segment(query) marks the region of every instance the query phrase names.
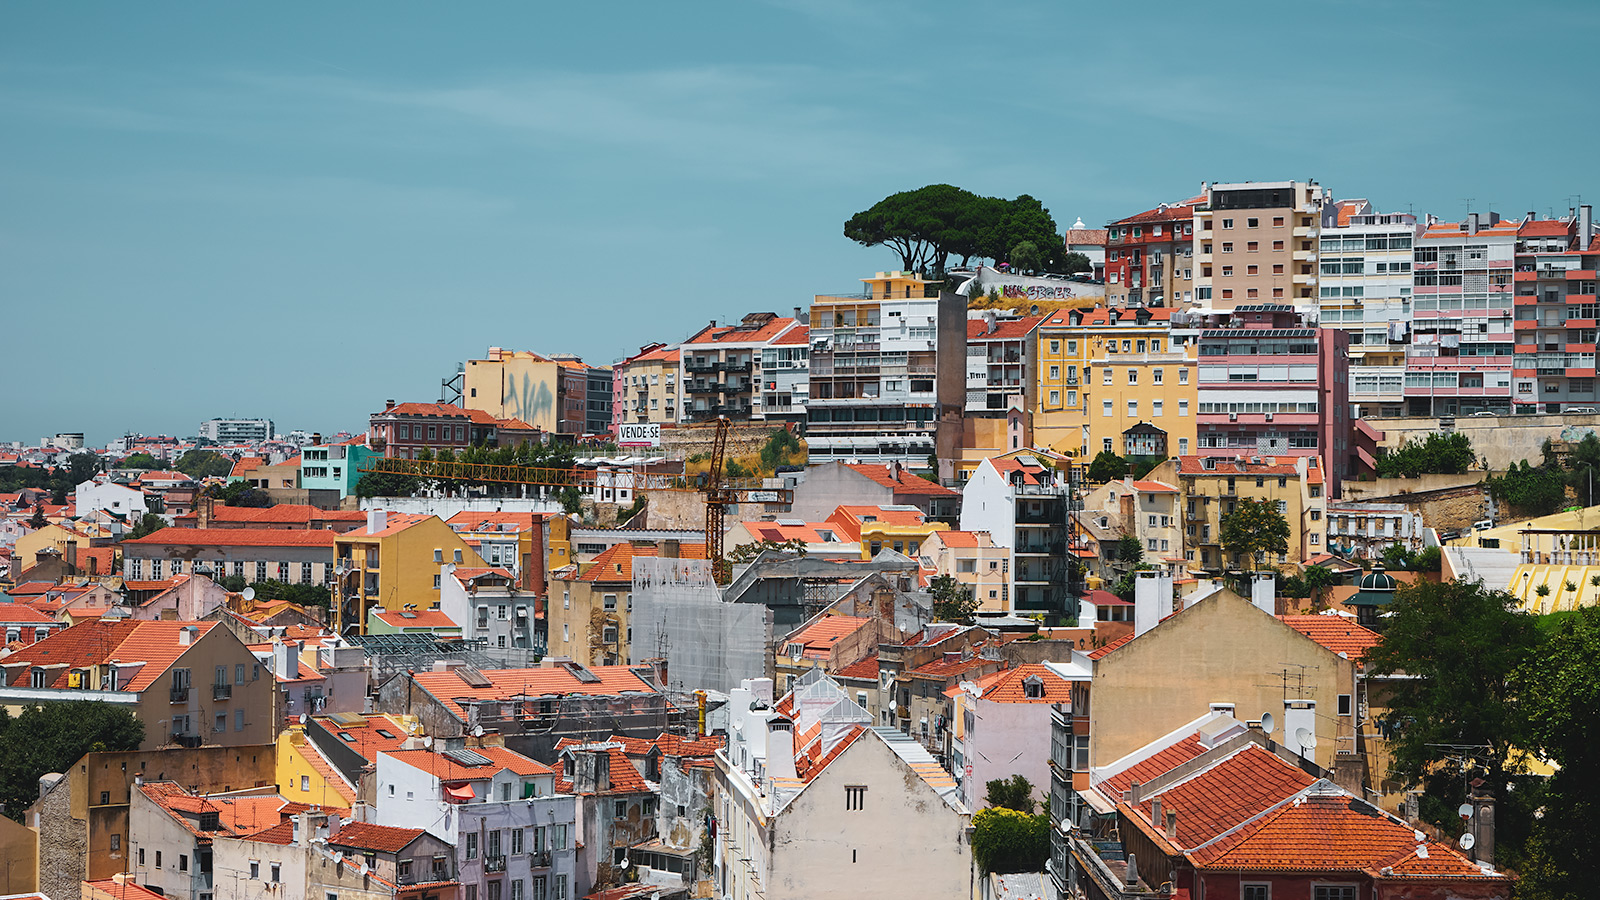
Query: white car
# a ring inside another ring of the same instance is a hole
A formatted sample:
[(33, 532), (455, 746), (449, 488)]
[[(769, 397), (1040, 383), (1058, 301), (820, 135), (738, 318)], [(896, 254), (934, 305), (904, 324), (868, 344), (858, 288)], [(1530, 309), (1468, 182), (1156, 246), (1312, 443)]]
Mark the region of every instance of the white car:
[(1592, 415), (1597, 413), (1596, 408), (1591, 406), (1580, 406), (1578, 407), (1570, 407), (1563, 411), (1567, 414), (1585, 414)]

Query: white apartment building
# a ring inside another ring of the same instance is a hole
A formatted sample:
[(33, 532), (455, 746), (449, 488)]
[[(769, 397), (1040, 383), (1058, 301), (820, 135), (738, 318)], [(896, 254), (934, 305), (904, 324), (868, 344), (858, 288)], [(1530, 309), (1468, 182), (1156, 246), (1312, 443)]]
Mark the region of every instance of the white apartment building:
[(1321, 326), (1350, 332), (1350, 403), (1361, 407), (1362, 415), (1402, 416), (1405, 360), (1412, 318), (1413, 243), (1423, 229), (1412, 214), (1380, 214), (1366, 198), (1329, 203), (1323, 214), (1319, 251), (1318, 309)]
[(198, 434), (201, 438), (220, 444), (258, 443), (271, 440), (274, 433), (274, 425), (271, 419), (245, 418), (213, 418), (200, 423)]

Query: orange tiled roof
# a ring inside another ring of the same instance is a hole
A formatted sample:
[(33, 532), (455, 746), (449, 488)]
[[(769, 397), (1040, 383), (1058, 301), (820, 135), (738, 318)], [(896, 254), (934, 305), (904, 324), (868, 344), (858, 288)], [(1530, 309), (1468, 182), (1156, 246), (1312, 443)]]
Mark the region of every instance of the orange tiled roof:
[(936, 536), (944, 546), (954, 548), (954, 547), (973, 548), (980, 546), (978, 535), (982, 532), (972, 531), (963, 531), (947, 530), (936, 532)]
[(1123, 770), (1105, 781), (1100, 787), (1101, 793), (1115, 800), (1135, 782), (1146, 783), (1180, 765), (1205, 753), (1207, 748), (1191, 736), (1182, 740)]
[[(1071, 683), (1043, 664), (1025, 664), (1009, 669), (1005, 669), (985, 677), (977, 683), (981, 699), (995, 702), (1018, 703), (1071, 703)], [(1025, 691), (1025, 681), (1036, 677), (1041, 681), (1043, 690), (1041, 697), (1027, 697)]]
[(418, 672), (412, 676), (417, 686), (431, 694), (452, 714), (463, 720), (467, 717), (457, 700), (506, 700), (523, 695), (530, 697), (576, 695), (611, 696), (626, 692), (657, 693), (655, 689), (629, 666), (613, 665), (588, 667), (596, 681), (581, 681), (564, 666), (521, 669), (503, 669), (485, 670), (480, 673), (487, 686), (474, 688), (455, 672)]
[(10, 602), (0, 602), (0, 624), (57, 624), (55, 619), (41, 612), (33, 606), (27, 604)]
[[(1257, 745), (1250, 744), (1234, 755), (1154, 795), (1162, 799), (1164, 811), (1177, 813), (1177, 845), (1187, 848), (1196, 847), (1236, 827), (1262, 811), (1312, 785), (1315, 778)], [(1144, 797), (1140, 807), (1147, 821), (1153, 805)]]
[(516, 419), (502, 419), (494, 416), (483, 410), (462, 408), (453, 404), (404, 402), (374, 415), (381, 416), (411, 416), (441, 418), (463, 418), (480, 425), (490, 425), (515, 430), (532, 430), (533, 426)]
[(1194, 456), (1181, 456), (1180, 461), (1180, 473), (1186, 475), (1238, 475), (1242, 474), (1255, 475), (1297, 475), (1293, 457), (1283, 456), (1274, 457), (1274, 465), (1247, 462), (1240, 464), (1232, 457), (1215, 457), (1214, 468), (1205, 468), (1202, 461), (1208, 457)]
[(864, 658), (844, 667), (835, 673), (837, 677), (859, 679), (877, 679), (879, 672), (878, 654), (874, 651)]
[(264, 458), (243, 456), (235, 462), (230, 472), (230, 477), (242, 477), (260, 467), (268, 464)]
[[(600, 751), (607, 754), (609, 760), (608, 767), (610, 785), (606, 790), (593, 792), (579, 792), (574, 790), (573, 784), (559, 775), (556, 779), (555, 786), (557, 791), (563, 793), (597, 794), (652, 793), (652, 788), (635, 767), (620, 744)], [(593, 743), (572, 742), (560, 749), (592, 747)], [(615, 740), (595, 743), (608, 744), (616, 744)]]
[[(293, 803), (278, 795), (212, 797), (192, 794), (174, 782), (143, 783), (139, 788), (147, 797), (167, 811), (171, 817), (193, 834), (200, 837), (252, 835), (282, 823), (285, 817), (310, 809), (306, 804)], [(199, 818), (201, 813), (218, 813), (218, 820), (216, 829), (201, 829)]]
[[(575, 580), (594, 583), (631, 582), (631, 562), (634, 557), (654, 557), (659, 555), (659, 549), (654, 546), (637, 546), (623, 541), (604, 550)], [(688, 559), (705, 559), (705, 544), (680, 544), (680, 557)]]
[(1140, 481), (1134, 481), (1133, 485), (1136, 490), (1147, 493), (1178, 493), (1175, 487), (1156, 481), (1142, 480)]
[[(279, 504), (274, 506), (257, 508), (224, 506), (214, 506), (210, 518), (217, 522), (292, 524), (309, 524), (312, 520), (319, 521), (361, 523), (366, 521), (366, 512), (359, 510), (324, 510), (314, 506), (302, 504)], [(198, 515), (192, 512), (177, 518), (187, 521), (198, 520)]]
[[(165, 900), (164, 896), (130, 881), (119, 882), (111, 879), (84, 882), (86, 885), (98, 894), (109, 896), (113, 900)], [(42, 897), (41, 893), (40, 894), (22, 895), (21, 900), (27, 900), (32, 897)]]
[[(9, 676), (10, 683), (27, 684), (33, 667), (46, 667), (49, 688), (67, 688), (70, 670), (103, 664), (115, 658), (123, 665), (123, 676), (128, 679), (118, 690), (135, 693), (145, 690), (193, 646), (179, 644), (179, 630), (186, 627), (197, 628), (196, 643), (217, 626), (217, 622), (183, 622), (166, 620), (112, 621), (94, 620), (73, 626), (15, 652), (5, 659), (7, 669), (15, 673)], [(144, 664), (131, 672), (136, 662)]]
[(348, 822), (342, 824), (327, 840), (329, 846), (341, 847), (385, 853), (398, 853), (426, 832), (422, 829), (412, 829), (360, 822)]
[(392, 627), (403, 628), (459, 628), (458, 624), (441, 610), (407, 610), (405, 611), (385, 611), (377, 613), (379, 619)]
[(897, 478), (893, 477), (888, 465), (866, 464), (845, 464), (847, 468), (882, 486), (889, 487), (900, 494), (940, 496), (956, 496), (957, 492), (901, 469)]
[(772, 345), (803, 345), (809, 343), (809, 327), (804, 324), (798, 324), (772, 341)]
[(1285, 615), (1277, 617), (1295, 630), (1330, 650), (1356, 660), (1364, 659), (1365, 653), (1380, 642), (1380, 635), (1352, 621), (1339, 616), (1319, 615)]
[(223, 546), (307, 547), (325, 547), (331, 550), (340, 534), (330, 530), (260, 529), (238, 528), (187, 528), (167, 527), (144, 537), (122, 541), (123, 545), (146, 546), (218, 547)]
[(1528, 237), (1553, 236), (1570, 236), (1574, 230), (1575, 223), (1556, 220), (1535, 220), (1521, 225), (1519, 229), (1519, 236)]
[(366, 717), (364, 722), (341, 726), (334, 720), (325, 716), (314, 717), (315, 722), (335, 737), (340, 743), (358, 754), (370, 763), (376, 759), (376, 754), (381, 751), (398, 750), (408, 737), (406, 730), (401, 724), (385, 716), (373, 714)]
[(707, 326), (685, 341), (685, 345), (728, 343), (763, 342), (771, 340), (795, 323), (795, 319), (787, 317), (775, 317), (757, 328), (742, 328), (733, 325), (721, 326)]
[(555, 771), (544, 764), (503, 747), (486, 746), (471, 748), (476, 753), (490, 760), (490, 765), (466, 766), (440, 753), (430, 750), (401, 750), (381, 751), (388, 756), (421, 771), (434, 775), (441, 781), (449, 782), (489, 780), (501, 770), (509, 770), (520, 776), (549, 775)]
[(818, 528), (824, 523), (786, 524), (759, 520), (742, 522), (746, 530), (752, 537), (761, 540), (769, 540), (780, 543), (791, 540), (798, 540), (808, 543), (826, 543)]
[(823, 659), (827, 658), (830, 647), (839, 640), (852, 634), (872, 621), (871, 619), (842, 615), (827, 615), (817, 620), (786, 639), (785, 644), (802, 644), (804, 658)]
[(496, 575), (515, 582), (515, 578), (506, 568), (493, 566), (487, 567), (462, 567), (454, 569), (454, 577), (463, 582), (467, 582), (488, 575)]
[[(500, 526), (509, 524), (515, 526), (518, 532), (532, 529), (540, 526), (545, 518), (544, 514), (527, 512), (480, 511), (466, 510), (452, 516), (445, 521), (454, 528), (459, 527), (465, 531), (472, 532), (483, 530), (486, 525)], [(515, 532), (503, 532), (509, 534)]]
[(1017, 340), (1027, 338), (1046, 318), (1042, 316), (1031, 316), (1014, 319), (996, 320), (995, 331), (991, 333), (987, 331), (987, 321), (980, 318), (967, 320), (967, 341), (1006, 340)]

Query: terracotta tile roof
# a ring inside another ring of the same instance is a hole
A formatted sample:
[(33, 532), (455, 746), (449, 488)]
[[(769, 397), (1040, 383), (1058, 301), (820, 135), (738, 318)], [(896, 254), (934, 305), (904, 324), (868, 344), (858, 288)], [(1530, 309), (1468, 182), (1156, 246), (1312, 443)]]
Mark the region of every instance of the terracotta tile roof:
[(1268, 475), (1297, 475), (1293, 457), (1283, 456), (1274, 457), (1275, 465), (1247, 462), (1240, 464), (1232, 457), (1215, 457), (1214, 468), (1204, 468), (1203, 460), (1208, 457), (1194, 456), (1181, 456), (1180, 461), (1180, 473), (1186, 475), (1227, 475), (1231, 474)]
[[(274, 506), (257, 508), (224, 506), (214, 506), (211, 515), (213, 522), (308, 525), (312, 521), (362, 523), (366, 522), (366, 512), (359, 510), (324, 510), (314, 506), (302, 504), (279, 504)], [(176, 518), (188, 521), (198, 520), (198, 515), (192, 512)]]
[(56, 620), (30, 605), (19, 603), (0, 603), (0, 624), (56, 624)]
[(295, 748), (311, 768), (316, 771), (326, 784), (344, 800), (347, 805), (353, 805), (357, 798), (356, 790), (345, 778), (343, 774), (330, 763), (314, 743), (308, 741)]
[[(511, 525), (516, 526), (516, 532), (502, 532), (511, 534), (540, 527), (547, 516), (541, 513), (525, 512), (480, 511), (469, 510), (456, 513), (445, 521), (454, 529), (470, 532), (489, 530), (499, 533), (503, 531), (498, 526)], [(497, 526), (492, 529), (485, 529), (490, 525)]]
[(826, 615), (786, 638), (784, 644), (800, 644), (803, 648), (803, 657), (813, 659), (825, 659), (834, 643), (871, 623), (872, 619), (842, 615)]
[(1526, 237), (1557, 236), (1569, 236), (1574, 233), (1575, 223), (1556, 220), (1535, 220), (1521, 225), (1518, 232), (1519, 236)]
[(1354, 660), (1363, 659), (1367, 651), (1380, 642), (1380, 635), (1342, 616), (1318, 615), (1285, 615), (1277, 617), (1295, 630), (1335, 653), (1343, 654)]
[(879, 672), (879, 663), (876, 650), (864, 658), (844, 667), (835, 673), (837, 677), (857, 679), (868, 679), (877, 680)]
[(401, 628), (459, 628), (460, 626), (446, 614), (439, 610), (408, 610), (404, 611), (383, 611), (376, 614), (379, 619), (392, 627)]
[(412, 416), (437, 418), (466, 419), (475, 424), (490, 425), (517, 430), (531, 430), (532, 426), (519, 420), (498, 418), (483, 410), (462, 408), (453, 404), (431, 403), (402, 403), (373, 415), (382, 417), (397, 416)]
[(803, 782), (808, 783), (824, 770), (829, 763), (843, 752), (866, 732), (866, 727), (859, 724), (853, 725), (847, 733), (824, 753), (822, 741), (814, 738), (820, 733), (821, 721), (801, 737), (800, 747), (804, 748), (797, 753), (796, 766), (797, 774)]
[(606, 790), (576, 792), (572, 783), (559, 774), (555, 780), (555, 787), (558, 792), (591, 796), (613, 794), (650, 793), (654, 791), (630, 760), (621, 743), (614, 739), (596, 742), (569, 741), (565, 739), (557, 744), (558, 751), (590, 749), (607, 754), (610, 785)]
[(1285, 802), (1227, 836), (1187, 854), (1191, 863), (1204, 870), (1263, 871), (1357, 872), (1371, 875), (1389, 867), (1394, 873), (1378, 878), (1419, 876), (1485, 879), (1505, 879), (1501, 875), (1489, 876), (1449, 845), (1418, 838), (1413, 828), (1323, 781)]
[(555, 770), (544, 764), (503, 747), (486, 746), (470, 748), (474, 752), (490, 760), (489, 765), (467, 766), (433, 750), (386, 750), (381, 753), (420, 771), (430, 774), (445, 782), (478, 781), (491, 780), (499, 771), (508, 770), (520, 776), (551, 775)]
[(346, 539), (365, 538), (380, 538), (396, 535), (422, 522), (435, 517), (431, 514), (417, 513), (400, 513), (390, 512), (386, 514), (383, 528), (375, 532), (369, 531), (365, 528), (360, 528), (345, 535)]
[[(1025, 664), (1009, 669), (1005, 669), (982, 678), (977, 684), (980, 691), (980, 699), (996, 702), (1013, 703), (1071, 703), (1071, 682), (1059, 675), (1043, 664)], [(1025, 682), (1032, 678), (1038, 678), (1041, 683), (1042, 693), (1038, 698), (1026, 696)]]
[(505, 700), (524, 695), (531, 697), (577, 695), (611, 696), (629, 692), (655, 694), (656, 690), (629, 666), (613, 665), (587, 667), (597, 681), (581, 681), (564, 666), (521, 669), (503, 669), (485, 670), (480, 673), (487, 687), (472, 687), (455, 672), (418, 672), (412, 676), (418, 686), (432, 695), (457, 718), (465, 720), (466, 716), (457, 699), (488, 700)]
[(422, 829), (412, 829), (360, 822), (348, 822), (341, 825), (337, 831), (328, 837), (328, 846), (374, 851), (380, 853), (399, 853), (426, 832)]
[(988, 532), (947, 530), (934, 533), (945, 547), (975, 548), (980, 546), (979, 535)]
[(1184, 739), (1117, 773), (1098, 786), (1100, 792), (1115, 802), (1120, 802), (1122, 793), (1130, 788), (1134, 782), (1146, 783), (1180, 765), (1205, 753), (1207, 748), (1191, 736)]
[(464, 583), (489, 575), (496, 575), (515, 582), (515, 577), (506, 568), (492, 566), (490, 567), (457, 567), (454, 571), (454, 577)]
[(1133, 640), (1135, 635), (1129, 634), (1108, 643), (1089, 652), (1088, 655), (1092, 660), (1097, 660), (1103, 658), (1112, 652)]
[(988, 460), (991, 466), (1001, 475), (1020, 474), (1022, 483), (1032, 485), (1048, 483), (1056, 470), (1036, 462), (1026, 462), (1013, 457), (995, 457)]
[(803, 345), (809, 343), (809, 326), (802, 324), (798, 324), (772, 341), (772, 345)]
[(241, 839), (259, 843), (265, 843), (286, 846), (293, 846), (296, 829), (294, 821), (286, 820), (279, 824), (255, 833), (240, 836)]
[(158, 581), (124, 580), (124, 587), (129, 591), (166, 591), (178, 583), (172, 579)]
[(1097, 606), (1130, 606), (1134, 604), (1120, 598), (1112, 592), (1100, 589), (1095, 589), (1087, 592), (1085, 596), (1088, 601)]
[(374, 761), (378, 752), (398, 750), (407, 738), (407, 731), (401, 723), (382, 715), (368, 715), (363, 722), (343, 725), (328, 716), (315, 716), (314, 721), (331, 734), (344, 746), (355, 752), (370, 763)]
[(1000, 661), (983, 659), (975, 654), (967, 658), (935, 659), (906, 673), (911, 676), (935, 679), (946, 679), (986, 665), (1001, 665)]
[(325, 547), (331, 550), (340, 534), (330, 530), (262, 529), (234, 528), (185, 528), (167, 527), (144, 537), (122, 541), (123, 546), (175, 546), (198, 547), (247, 546), (278, 547)]
[[(1196, 847), (1236, 827), (1254, 816), (1315, 783), (1315, 778), (1256, 744), (1250, 745), (1205, 770), (1154, 795), (1161, 798), (1164, 812), (1177, 813), (1177, 845), (1186, 848)], [(1145, 799), (1139, 807), (1148, 822), (1152, 805)]]
[(786, 524), (764, 521), (747, 521), (742, 523), (748, 533), (758, 540), (769, 540), (780, 543), (791, 540), (798, 540), (808, 543), (827, 543), (818, 529), (827, 525), (822, 523)]
[(41, 596), (56, 588), (56, 582), (26, 582), (9, 589), (6, 593), (13, 597), (26, 596)]
[[(112, 879), (83, 882), (96, 894), (108, 896), (113, 900), (165, 900), (165, 896), (152, 891), (131, 881), (118, 882)], [(23, 898), (42, 895), (22, 895)]]
[(684, 345), (697, 345), (731, 343), (764, 342), (770, 341), (795, 323), (796, 319), (785, 317), (775, 317), (757, 328), (742, 328), (734, 325), (718, 326), (707, 326), (685, 341)]
[(1193, 218), (1194, 207), (1204, 201), (1205, 197), (1195, 197), (1187, 200), (1144, 211), (1112, 223), (1118, 225), (1160, 221), (1159, 222), (1189, 220)]
[(938, 496), (958, 496), (957, 492), (902, 469), (897, 478), (893, 477), (888, 465), (864, 464), (845, 464), (847, 468), (882, 486), (889, 487), (899, 494)]
[[(13, 653), (4, 660), (10, 684), (28, 684), (34, 667), (45, 667), (50, 688), (67, 688), (70, 669), (104, 664), (112, 659), (118, 660), (126, 681), (118, 690), (135, 693), (145, 690), (181, 657), (193, 646), (179, 645), (179, 631), (187, 626), (197, 628), (196, 643), (217, 626), (217, 622), (139, 621), (104, 621), (94, 620), (73, 626)], [(134, 663), (144, 664), (134, 671)]]
[(267, 464), (267, 460), (257, 457), (250, 457), (242, 457), (235, 462), (230, 472), (230, 477), (242, 477), (258, 468)]
[[(278, 795), (258, 796), (223, 796), (215, 797), (192, 794), (174, 782), (143, 783), (139, 788), (147, 797), (167, 811), (172, 818), (193, 834), (200, 837), (231, 836), (249, 836), (283, 823), (286, 816), (294, 815), (311, 808), (306, 805), (288, 801)], [(201, 829), (200, 814), (217, 812), (217, 828)]]
[(1178, 493), (1177, 488), (1158, 481), (1142, 480), (1133, 482), (1133, 487), (1140, 492), (1151, 493)]
[(839, 506), (827, 521), (852, 542), (859, 541), (864, 528), (871, 525), (884, 525), (902, 528), (914, 528), (928, 524), (925, 516), (920, 510), (912, 509), (897, 510), (874, 506)]
[[(657, 546), (637, 546), (623, 541), (604, 550), (575, 580), (593, 583), (631, 583), (631, 563), (633, 558), (641, 556), (654, 557), (660, 555)], [(679, 548), (680, 557), (688, 559), (705, 559), (705, 544), (681, 544)]]
[(995, 329), (992, 333), (987, 331), (987, 320), (980, 318), (968, 318), (967, 323), (967, 337), (969, 342), (976, 341), (1018, 340), (1027, 338), (1046, 318), (1042, 316), (1031, 316), (1014, 319), (996, 320)]
[(1066, 231), (1065, 244), (1069, 247), (1077, 245), (1083, 245), (1106, 246), (1108, 238), (1108, 229), (1081, 229), (1073, 228)]

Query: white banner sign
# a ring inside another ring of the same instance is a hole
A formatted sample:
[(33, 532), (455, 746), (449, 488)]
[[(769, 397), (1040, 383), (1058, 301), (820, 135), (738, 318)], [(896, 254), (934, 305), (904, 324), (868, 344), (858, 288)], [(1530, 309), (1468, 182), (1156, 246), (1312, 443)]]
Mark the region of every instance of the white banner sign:
[(618, 438), (618, 445), (626, 447), (659, 447), (661, 442), (661, 427), (659, 423), (625, 423), (619, 425)]

